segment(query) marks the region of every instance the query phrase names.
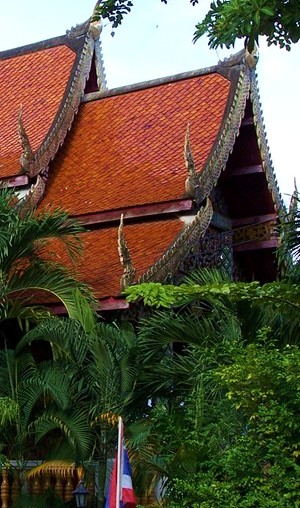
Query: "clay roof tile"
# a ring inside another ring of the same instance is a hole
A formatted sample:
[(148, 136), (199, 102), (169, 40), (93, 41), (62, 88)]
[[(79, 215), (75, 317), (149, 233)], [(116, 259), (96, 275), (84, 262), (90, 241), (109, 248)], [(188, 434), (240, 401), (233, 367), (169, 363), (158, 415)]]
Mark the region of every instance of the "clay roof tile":
[(50, 168), (50, 175), (42, 205), (54, 202), (68, 210), (73, 215), (78, 215), (131, 206), (179, 199), (184, 197), (186, 173), (183, 155), (184, 140), (187, 123), (190, 123), (192, 149), (197, 171), (201, 171), (213, 147), (221, 128), (230, 89), (230, 81), (217, 73), (212, 73), (127, 93), (106, 97), (82, 104), (77, 118), (67, 139)]
[(22, 150), (18, 137), (18, 117), (21, 105), (23, 109), (23, 121), (33, 150), (37, 150), (41, 144), (50, 128), (61, 103), (76, 55), (66, 44), (26, 53), (14, 57), (0, 59), (0, 73), (1, 77), (0, 86), (1, 117), (0, 154), (0, 177), (6, 177), (16, 175), (21, 171), (19, 160)]

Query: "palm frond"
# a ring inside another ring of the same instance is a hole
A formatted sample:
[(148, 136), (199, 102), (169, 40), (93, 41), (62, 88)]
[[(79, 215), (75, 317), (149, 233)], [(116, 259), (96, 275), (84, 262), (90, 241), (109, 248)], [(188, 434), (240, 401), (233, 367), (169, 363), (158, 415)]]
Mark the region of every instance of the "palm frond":
[(40, 441), (51, 432), (55, 430), (60, 432), (64, 439), (74, 451), (74, 456), (75, 460), (80, 462), (87, 459), (92, 448), (92, 435), (90, 426), (88, 424), (87, 416), (81, 407), (80, 409), (74, 409), (68, 413), (57, 410), (55, 412), (47, 411), (33, 423), (33, 428), (35, 432), (36, 442)]
[(79, 321), (61, 317), (53, 316), (49, 319), (44, 320), (24, 335), (16, 346), (16, 352), (19, 353), (28, 345), (36, 341), (41, 341), (48, 342), (51, 346), (53, 353), (53, 357), (55, 360), (64, 359), (72, 364), (76, 363), (81, 366), (87, 354), (88, 348), (92, 339), (84, 330)]
[(25, 478), (32, 479), (38, 476), (42, 476), (46, 474), (54, 475), (58, 475), (65, 478), (70, 474), (80, 480), (84, 477), (84, 470), (82, 466), (77, 466), (74, 462), (65, 460), (50, 460), (52, 461), (47, 461), (25, 472)]
[[(59, 239), (66, 249), (71, 258), (75, 260), (82, 251), (82, 241), (78, 235), (84, 229), (77, 222), (69, 217), (68, 214), (60, 210), (47, 211), (37, 214), (34, 212), (29, 212), (25, 215), (20, 215), (12, 209), (8, 207), (7, 209), (9, 214), (3, 222), (5, 237), (3, 233), (3, 242), (6, 236), (6, 247), (0, 251), (0, 265), (4, 271), (8, 271), (18, 259), (28, 259), (37, 254), (37, 248), (40, 248), (39, 255), (46, 252), (46, 243), (54, 238)], [(50, 255), (46, 255), (47, 260)]]
[(188, 285), (192, 285), (196, 284), (201, 285), (211, 285), (224, 283), (231, 282), (231, 278), (227, 272), (216, 269), (210, 268), (200, 268), (202, 269), (195, 270), (190, 274), (184, 278), (184, 282)]
[(22, 423), (25, 430), (27, 428), (31, 414), (38, 401), (41, 401), (45, 407), (54, 402), (60, 409), (66, 409), (71, 402), (70, 396), (71, 392), (70, 380), (71, 376), (60, 370), (59, 365), (52, 365), (49, 369), (49, 364), (44, 369), (40, 366), (35, 376), (25, 379), (19, 386), (19, 398), (20, 408), (23, 414)]
[(240, 329), (239, 322), (236, 316), (230, 313), (224, 314), (219, 312), (214, 308), (206, 315), (196, 315), (187, 311), (179, 315), (173, 312), (156, 311), (148, 320), (144, 320), (138, 334), (139, 348), (142, 360), (147, 362), (163, 347), (176, 343), (182, 344), (207, 345), (211, 342), (216, 342), (220, 339), (237, 340), (240, 336)]
[[(94, 319), (94, 315), (91, 306), (94, 301), (90, 290), (84, 283), (79, 283), (69, 271), (63, 267), (52, 263), (47, 263), (39, 259), (37, 259), (22, 270), (15, 270), (10, 276), (7, 291), (7, 296), (21, 299), (25, 305), (35, 305), (37, 292), (41, 291), (50, 294), (62, 302), (71, 318), (75, 319), (78, 317), (82, 320), (83, 313), (89, 317), (88, 324), (89, 328)], [(85, 327), (87, 320), (85, 316), (83, 324)]]

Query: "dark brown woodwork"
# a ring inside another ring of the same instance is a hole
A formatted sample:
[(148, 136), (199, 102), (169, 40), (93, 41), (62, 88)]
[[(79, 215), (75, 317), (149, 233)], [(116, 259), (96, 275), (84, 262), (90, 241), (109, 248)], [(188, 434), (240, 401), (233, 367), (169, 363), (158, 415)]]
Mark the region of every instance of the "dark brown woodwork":
[(264, 172), (257, 172), (250, 174), (245, 174), (237, 176), (233, 179), (227, 178), (222, 180), (222, 187), (225, 199), (228, 205), (228, 214), (233, 219), (238, 219), (242, 217), (260, 216), (268, 214), (272, 214), (275, 212), (273, 199)]
[[(129, 303), (123, 298), (118, 298), (110, 297), (102, 300), (98, 300), (99, 303), (96, 309), (97, 311), (118, 310), (125, 310), (129, 308)], [(46, 305), (53, 314), (58, 315), (65, 315), (67, 312), (65, 307), (61, 302), (56, 304), (52, 304)]]
[(94, 54), (92, 59), (92, 63), (89, 75), (84, 92), (85, 94), (99, 91), (98, 81), (96, 69), (95, 54)]
[(13, 177), (5, 178), (1, 179), (2, 186), (9, 187), (9, 188), (14, 187), (18, 187), (25, 186), (29, 184), (29, 179), (27, 175), (18, 175)]
[(273, 214), (258, 215), (249, 217), (243, 217), (232, 219), (232, 225), (233, 227), (238, 226), (243, 226), (257, 224), (272, 221), (276, 221), (277, 219), (277, 214), (273, 213)]
[(82, 225), (93, 225), (120, 221), (121, 214), (123, 214), (125, 219), (129, 219), (150, 216), (154, 216), (173, 213), (183, 212), (191, 210), (193, 206), (193, 202), (189, 198), (184, 200), (173, 201), (162, 203), (138, 206), (95, 213), (85, 215), (75, 216)]
[(248, 117), (250, 118), (244, 118), (242, 121), (241, 126), (244, 126), (253, 125), (254, 122), (252, 117)]
[(274, 239), (259, 241), (252, 241), (239, 244), (235, 245), (233, 245), (234, 252), (254, 251), (259, 250), (270, 249), (274, 249), (278, 247), (279, 243), (279, 239), (275, 238)]
[(237, 176), (253, 174), (259, 173), (263, 173), (263, 170), (262, 165), (253, 165), (249, 166), (232, 168), (225, 172), (224, 177), (224, 178), (228, 178)]

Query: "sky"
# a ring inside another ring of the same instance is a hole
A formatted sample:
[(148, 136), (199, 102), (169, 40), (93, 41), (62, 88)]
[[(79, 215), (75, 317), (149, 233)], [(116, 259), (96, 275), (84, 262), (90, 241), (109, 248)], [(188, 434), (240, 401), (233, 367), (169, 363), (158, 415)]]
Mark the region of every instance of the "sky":
[[(206, 37), (194, 44), (192, 42), (195, 24), (202, 20), (209, 7), (210, 0), (199, 0), (198, 6), (192, 7), (188, 0), (168, 0), (168, 5), (163, 4), (158, 0), (134, 0), (134, 6), (131, 13), (125, 17), (122, 26), (117, 28), (112, 38), (110, 24), (105, 22), (101, 37), (104, 62), (108, 87), (111, 88), (171, 75), (214, 65), (220, 60), (241, 49), (241, 43), (231, 50), (209, 50)], [(294, 45), (290, 52), (273, 47), (267, 47), (263, 40), (260, 43), (257, 71), (262, 108), (271, 155), (280, 190), (286, 203), (293, 190), (294, 177), (298, 178), (300, 166), (299, 156), (300, 134), (300, 44)], [(0, 51), (32, 43), (63, 34), (73, 26), (86, 20), (92, 13), (96, 0), (53, 0), (46, 2), (39, 0), (0, 0), (1, 25), (0, 36)]]

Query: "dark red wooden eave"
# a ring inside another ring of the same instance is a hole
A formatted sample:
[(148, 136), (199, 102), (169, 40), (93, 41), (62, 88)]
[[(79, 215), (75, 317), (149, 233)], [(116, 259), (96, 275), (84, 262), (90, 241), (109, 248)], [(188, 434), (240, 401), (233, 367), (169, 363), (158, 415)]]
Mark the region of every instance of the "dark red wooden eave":
[[(124, 310), (129, 308), (129, 303), (122, 297), (109, 297), (104, 299), (98, 300), (98, 305), (96, 309), (98, 311), (120, 310)], [(65, 306), (61, 302), (56, 304), (52, 304), (46, 305), (53, 314), (58, 315), (66, 315), (67, 313)]]
[(245, 217), (231, 219), (232, 225), (233, 227), (238, 226), (243, 226), (260, 224), (272, 221), (276, 221), (278, 218), (277, 214), (273, 213), (275, 214), (255, 215), (257, 216)]
[(241, 252), (258, 250), (269, 249), (274, 249), (278, 247), (279, 243), (279, 239), (275, 238), (269, 240), (255, 241), (250, 241), (237, 244), (233, 245), (234, 252)]
[(100, 212), (74, 216), (81, 224), (85, 226), (119, 221), (122, 213), (124, 215), (124, 219), (128, 219), (174, 213), (183, 212), (191, 210), (193, 206), (192, 200), (188, 199), (184, 199), (180, 200), (177, 200), (160, 203), (156, 203), (131, 207)]
[(228, 178), (232, 177), (245, 175), (250, 174), (263, 173), (263, 169), (262, 165), (253, 165), (249, 166), (232, 168), (228, 169), (224, 174), (224, 178)]
[(10, 188), (13, 187), (20, 187), (25, 186), (29, 184), (29, 180), (28, 176), (24, 174), (25, 175), (18, 175), (7, 178), (5, 178), (1, 179), (2, 186), (4, 184), (5, 186)]

